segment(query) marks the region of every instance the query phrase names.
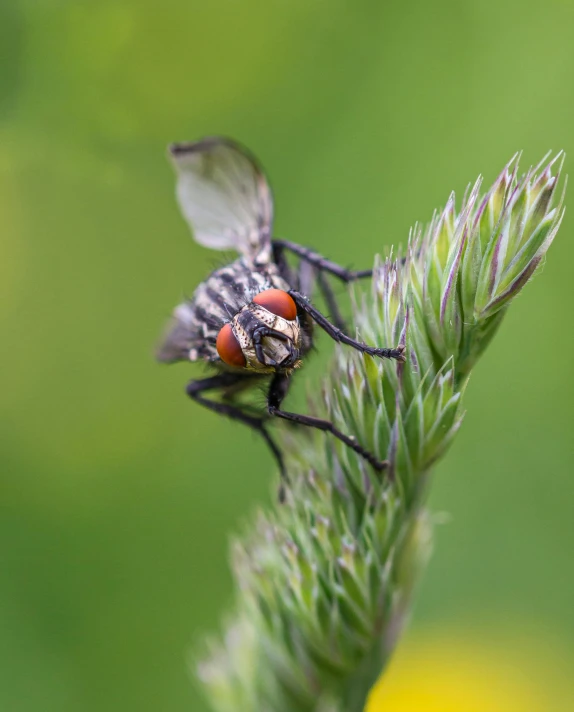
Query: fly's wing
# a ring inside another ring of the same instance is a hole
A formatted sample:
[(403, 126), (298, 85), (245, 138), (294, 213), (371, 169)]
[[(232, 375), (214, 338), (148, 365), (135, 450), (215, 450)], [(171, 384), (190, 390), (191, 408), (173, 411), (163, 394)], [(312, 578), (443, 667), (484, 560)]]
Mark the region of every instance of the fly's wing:
[(215, 360), (219, 358), (215, 347), (217, 334), (222, 324), (222, 320), (208, 315), (202, 321), (198, 321), (198, 315), (194, 306), (191, 302), (184, 302), (176, 308), (168, 325), (156, 353), (156, 357), (159, 361), (167, 363), (182, 361)]
[(199, 244), (218, 250), (232, 249), (256, 262), (269, 261), (271, 253), (271, 230), (273, 214), (273, 200), (268, 182), (257, 162), (246, 150), (228, 139), (215, 137), (204, 139), (195, 143), (173, 144), (169, 150), (178, 175), (177, 196), (181, 210), (193, 233), (195, 239)]

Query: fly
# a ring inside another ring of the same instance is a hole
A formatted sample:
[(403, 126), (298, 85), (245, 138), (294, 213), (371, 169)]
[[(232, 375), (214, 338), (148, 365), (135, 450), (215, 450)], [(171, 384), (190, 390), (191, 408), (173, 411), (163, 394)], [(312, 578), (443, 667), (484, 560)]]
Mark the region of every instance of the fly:
[[(333, 263), (308, 248), (272, 236), (273, 200), (269, 184), (256, 159), (243, 147), (226, 138), (214, 137), (191, 143), (173, 144), (169, 150), (177, 175), (177, 198), (184, 217), (199, 244), (217, 250), (233, 250), (241, 255), (234, 262), (214, 271), (197, 288), (192, 298), (177, 306), (158, 354), (160, 362), (203, 361), (215, 368), (215, 374), (203, 379), (190, 381), (186, 390), (189, 397), (211, 410), (243, 423), (261, 434), (276, 459), (281, 474), (280, 501), (285, 499), (285, 486), (289, 481), (282, 453), (268, 431), (269, 419), (276, 417), (331, 433), (377, 470), (384, 470), (388, 463), (361, 446), (355, 438), (342, 432), (330, 421), (284, 410), (283, 405), (293, 374), (313, 345), (313, 325), (317, 325), (336, 341), (373, 356), (404, 361), (404, 346), (381, 348), (366, 345), (347, 335), (332, 291), (325, 275), (331, 275), (346, 283), (372, 276), (372, 270), (352, 271)], [(267, 412), (259, 412), (239, 401), (238, 396), (243, 389), (261, 383), (267, 386)], [(308, 298), (315, 278), (332, 315), (332, 322), (314, 306)], [(294, 272), (285, 259), (288, 252), (300, 259), (298, 271)], [(208, 397), (206, 393), (220, 394), (221, 400)]]

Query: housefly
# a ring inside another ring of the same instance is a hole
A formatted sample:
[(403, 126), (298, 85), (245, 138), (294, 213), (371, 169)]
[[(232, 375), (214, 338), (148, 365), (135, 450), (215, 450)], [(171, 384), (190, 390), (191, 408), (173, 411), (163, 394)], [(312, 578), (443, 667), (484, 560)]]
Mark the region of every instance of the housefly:
[[(378, 470), (383, 470), (388, 464), (360, 445), (355, 438), (342, 432), (330, 421), (284, 410), (282, 406), (293, 374), (312, 347), (314, 324), (325, 331), (332, 339), (369, 355), (404, 361), (404, 346), (381, 348), (367, 345), (347, 336), (327, 275), (331, 275), (345, 283), (371, 276), (372, 270), (350, 271), (295, 243), (273, 237), (273, 198), (269, 184), (257, 160), (243, 147), (229, 139), (214, 137), (191, 143), (173, 144), (169, 150), (177, 175), (177, 198), (184, 217), (199, 244), (217, 250), (232, 250), (240, 254), (235, 261), (214, 271), (197, 288), (193, 296), (177, 306), (158, 353), (158, 359), (163, 362), (202, 361), (214, 367), (215, 373), (206, 378), (189, 381), (187, 395), (212, 411), (243, 423), (261, 434), (275, 457), (282, 477), (279, 499), (283, 499), (288, 478), (282, 453), (268, 431), (268, 421), (275, 417), (328, 432), (341, 441)], [(260, 412), (238, 399), (242, 389), (263, 383), (267, 390), (267, 408)], [(331, 314), (330, 320), (314, 306), (309, 298), (312, 281), (316, 281)], [(290, 253), (298, 259), (298, 271), (293, 270), (285, 258)]]

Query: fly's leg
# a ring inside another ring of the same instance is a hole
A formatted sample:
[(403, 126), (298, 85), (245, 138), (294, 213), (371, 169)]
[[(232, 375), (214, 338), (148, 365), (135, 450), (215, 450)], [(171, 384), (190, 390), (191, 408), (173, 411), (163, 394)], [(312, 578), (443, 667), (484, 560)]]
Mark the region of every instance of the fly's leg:
[(301, 294), (291, 289), (289, 293), (296, 303), (298, 307), (307, 313), (333, 340), (350, 346), (363, 353), (384, 358), (394, 359), (400, 361), (405, 361), (405, 347), (401, 344), (395, 348), (381, 348), (368, 346), (346, 335), (343, 331), (333, 324)]
[[(283, 245), (276, 240), (272, 241), (273, 260), (278, 267), (280, 273), (289, 284), (296, 284), (295, 279), (301, 275), (295, 275), (293, 270), (290, 266), (285, 256), (285, 251)], [(301, 288), (300, 282), (297, 288)]]
[(289, 376), (277, 373), (272, 380), (268, 394), (268, 412), (272, 415), (292, 422), (321, 430), (330, 433), (366, 460), (376, 471), (382, 471), (388, 467), (388, 461), (383, 461), (357, 443), (354, 437), (348, 436), (336, 428), (332, 422), (314, 417), (281, 410), (281, 403), (286, 395), (289, 383)]
[[(285, 260), (283, 254), (284, 250), (288, 250), (316, 268), (318, 272), (326, 272), (336, 277), (347, 284), (356, 280), (365, 278), (372, 277), (373, 273), (373, 269), (359, 270), (350, 270), (329, 260), (321, 255), (305, 247), (287, 240), (281, 239), (275, 239), (272, 241), (275, 261), (279, 264), (285, 264)], [(404, 265), (406, 261), (406, 257), (399, 259), (399, 263)], [(421, 254), (420, 251), (415, 254)]]
[(285, 498), (285, 486), (289, 484), (289, 479), (285, 467), (282, 453), (265, 428), (264, 418), (250, 415), (245, 408), (229, 403), (209, 399), (202, 394), (206, 391), (215, 390), (224, 390), (241, 382), (246, 378), (251, 378), (241, 374), (223, 373), (218, 375), (195, 381), (189, 382), (185, 390), (190, 398), (216, 413), (223, 415), (243, 423), (261, 434), (275, 458), (280, 470), (281, 480), (279, 491), (279, 499), (282, 503)]
[(260, 363), (267, 363), (273, 366), (277, 366), (278, 364), (270, 359), (266, 361), (263, 349), (263, 338), (270, 336), (278, 340), (285, 342), (289, 342), (289, 338), (283, 333), (271, 328), (263, 326), (256, 329), (253, 333), (253, 340), (256, 356)]
[(362, 278), (371, 277), (373, 272), (372, 269), (355, 271), (347, 269), (329, 260), (310, 249), (287, 240), (279, 239), (273, 240), (274, 254), (275, 258), (281, 255), (282, 250), (287, 250), (313, 265), (319, 272), (323, 271), (331, 274), (346, 283), (348, 283)]
[(331, 319), (336, 328), (343, 332), (347, 330), (347, 326), (344, 319), (341, 314), (335, 295), (323, 271), (317, 271), (317, 280), (319, 287), (329, 311), (329, 314)]
[[(301, 259), (301, 265), (311, 265), (316, 273), (318, 285), (327, 306), (331, 318), (335, 326), (342, 331), (346, 331), (346, 325), (339, 308), (337, 301), (332, 289), (326, 278), (325, 273), (331, 274), (347, 284), (358, 279), (372, 277), (373, 269), (356, 271), (349, 270), (325, 258), (319, 254), (305, 247), (289, 241), (279, 239), (273, 241), (274, 255), (279, 264), (285, 264), (283, 250), (289, 250)], [(311, 290), (302, 289), (302, 281), (298, 288), (303, 294), (311, 294)]]
[[(312, 294), (314, 277), (316, 278), (318, 285), (327, 306), (330, 317), (337, 328), (342, 331), (346, 331), (346, 325), (340, 311), (336, 297), (326, 277), (325, 272), (333, 273), (332, 269), (328, 269), (325, 264), (338, 269), (337, 276), (341, 276), (340, 269), (345, 275), (345, 282), (349, 282), (356, 278), (354, 274), (360, 277), (372, 275), (372, 271), (352, 273), (326, 260), (318, 254), (296, 244), (281, 240), (273, 240), (274, 259), (279, 268), (280, 272), (288, 282), (297, 288), (302, 294)], [(293, 282), (293, 277), (285, 259), (284, 251), (290, 248), (300, 259), (297, 282)]]

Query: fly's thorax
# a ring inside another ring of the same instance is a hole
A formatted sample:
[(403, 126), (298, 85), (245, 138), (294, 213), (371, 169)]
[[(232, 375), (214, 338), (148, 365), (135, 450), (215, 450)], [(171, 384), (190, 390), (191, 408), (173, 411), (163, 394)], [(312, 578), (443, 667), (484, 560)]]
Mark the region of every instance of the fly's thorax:
[[(301, 336), (301, 330), (298, 318), (288, 319), (277, 315), (257, 304), (252, 302), (243, 308), (232, 320), (231, 324), (233, 332), (245, 357), (246, 364), (245, 368), (261, 372), (273, 372), (279, 369), (291, 369), (300, 366)], [(266, 331), (276, 332), (270, 334)]]

